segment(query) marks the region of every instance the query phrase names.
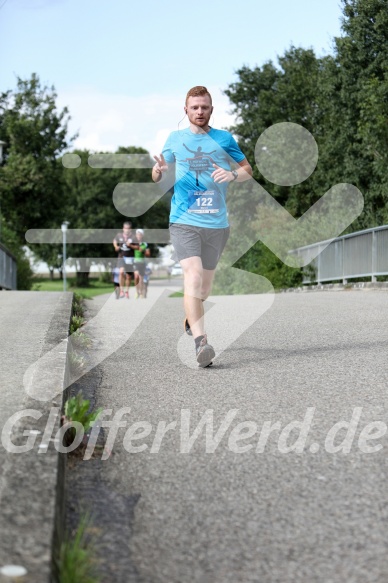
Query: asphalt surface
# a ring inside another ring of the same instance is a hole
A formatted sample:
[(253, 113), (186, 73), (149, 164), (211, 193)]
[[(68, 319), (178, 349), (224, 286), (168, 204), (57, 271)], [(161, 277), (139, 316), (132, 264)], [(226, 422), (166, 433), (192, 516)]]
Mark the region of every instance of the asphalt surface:
[[(278, 294), (274, 296), (211, 299), (209, 339), (218, 353), (217, 341), (224, 348), (210, 369), (196, 368), (193, 339), (182, 336), (182, 298), (170, 298), (163, 282), (151, 281), (148, 300), (117, 300), (103, 295), (87, 303), (90, 318), (89, 331), (94, 340), (95, 363), (101, 373), (96, 405), (112, 411), (107, 420), (121, 409), (126, 426), (119, 429), (111, 457), (101, 462), (100, 477), (106, 493), (133, 502), (127, 512), (122, 504), (121, 521), (107, 533), (114, 546), (115, 536), (129, 563), (127, 574), (116, 570), (118, 583), (385, 583), (388, 579), (388, 473), (386, 449), (387, 398), (388, 298), (387, 292), (353, 291)], [(303, 440), (299, 424), (285, 428), (290, 423), (307, 421), (311, 419)], [(242, 319), (246, 328), (236, 339), (233, 330)], [(219, 438), (219, 445), (212, 440), (211, 421)], [(179, 280), (168, 285), (171, 291), (180, 287)], [(369, 454), (365, 449), (381, 444), (377, 451)], [(266, 442), (263, 435), (270, 425), (272, 429)], [(224, 320), (226, 339), (221, 343)], [(162, 428), (169, 429), (161, 441)]]

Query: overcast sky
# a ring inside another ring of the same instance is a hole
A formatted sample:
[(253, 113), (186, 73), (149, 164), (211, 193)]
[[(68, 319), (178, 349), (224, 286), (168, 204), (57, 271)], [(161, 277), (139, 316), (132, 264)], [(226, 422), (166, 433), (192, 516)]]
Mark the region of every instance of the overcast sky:
[[(70, 126), (71, 133), (80, 133), (73, 146), (98, 151), (113, 151), (119, 146), (142, 146), (154, 154), (159, 153), (169, 132), (176, 129), (183, 116), (184, 97), (188, 89), (195, 85), (206, 85), (213, 95), (214, 113), (211, 125), (221, 128), (233, 123), (228, 98), (221, 92), (238, 79), (236, 72), (242, 65), (259, 66), (270, 60), (275, 61), (292, 45), (314, 49), (319, 57), (333, 52), (333, 38), (341, 35), (341, 0), (246, 0), (240, 3), (221, 0), (197, 0), (193, 2), (143, 0), (139, 2), (126, 0), (0, 0), (0, 39), (1, 63), (0, 90), (15, 89), (17, 76), (28, 79), (34, 71), (45, 85), (56, 87), (58, 106), (68, 106), (72, 118)], [(181, 128), (187, 125), (183, 120)]]

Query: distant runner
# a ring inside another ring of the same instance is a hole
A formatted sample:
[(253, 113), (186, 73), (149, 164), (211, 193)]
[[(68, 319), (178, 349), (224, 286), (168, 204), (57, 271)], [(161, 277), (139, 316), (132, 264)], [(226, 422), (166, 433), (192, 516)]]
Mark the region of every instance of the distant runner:
[[(131, 222), (127, 221), (123, 223), (123, 231), (115, 236), (113, 241), (113, 245), (118, 254), (118, 261), (117, 266), (120, 271), (120, 292), (119, 297), (129, 299), (129, 294), (131, 282), (132, 274), (134, 271), (134, 250), (138, 248), (137, 241), (132, 231), (132, 226)], [(126, 289), (124, 293), (124, 288)]]

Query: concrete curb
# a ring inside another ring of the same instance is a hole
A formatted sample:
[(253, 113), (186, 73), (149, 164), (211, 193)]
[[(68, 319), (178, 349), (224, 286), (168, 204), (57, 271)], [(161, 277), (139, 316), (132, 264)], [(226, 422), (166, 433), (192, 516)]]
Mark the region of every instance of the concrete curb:
[(388, 291), (388, 282), (354, 282), (343, 285), (345, 284), (340, 283), (332, 284), (326, 284), (306, 285), (295, 288), (284, 288), (276, 291), (278, 293), (285, 293), (292, 292), (305, 293), (317, 291), (347, 291), (351, 290), (372, 291)]
[[(2, 469), (2, 491), (0, 513), (1, 528), (6, 534), (0, 549), (0, 567), (6, 564), (20, 565), (26, 569), (27, 573), (24, 577), (10, 578), (0, 573), (0, 583), (7, 583), (11, 581), (34, 583), (57, 582), (56, 566), (54, 560), (54, 550), (59, 548), (61, 541), (61, 533), (64, 529), (64, 512), (65, 454), (58, 453), (54, 446), (54, 437), (59, 429), (63, 403), (66, 395), (63, 390), (69, 374), (68, 353), (57, 353), (50, 375), (52, 385), (58, 387), (58, 395), (47, 402), (41, 402), (25, 396), (22, 402), (22, 410), (31, 409), (41, 414), (40, 419), (35, 419), (31, 416), (24, 416), (12, 426), (11, 443), (18, 445), (25, 445), (28, 439), (35, 440), (33, 447), (24, 453), (7, 453), (5, 463)], [(53, 348), (68, 335), (71, 316), (73, 293), (59, 293), (44, 339), (41, 356)], [(50, 412), (52, 421), (50, 431), (45, 431)], [(27, 431), (33, 431), (29, 438)]]

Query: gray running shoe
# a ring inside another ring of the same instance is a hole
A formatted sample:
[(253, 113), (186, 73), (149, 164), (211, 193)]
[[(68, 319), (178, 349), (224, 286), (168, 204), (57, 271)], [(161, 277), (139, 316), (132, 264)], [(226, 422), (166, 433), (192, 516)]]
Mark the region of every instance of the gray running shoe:
[(213, 347), (207, 343), (207, 336), (205, 335), (197, 349), (196, 348), (197, 361), (200, 367), (204, 368), (211, 365), (212, 361), (215, 356), (215, 352)]

